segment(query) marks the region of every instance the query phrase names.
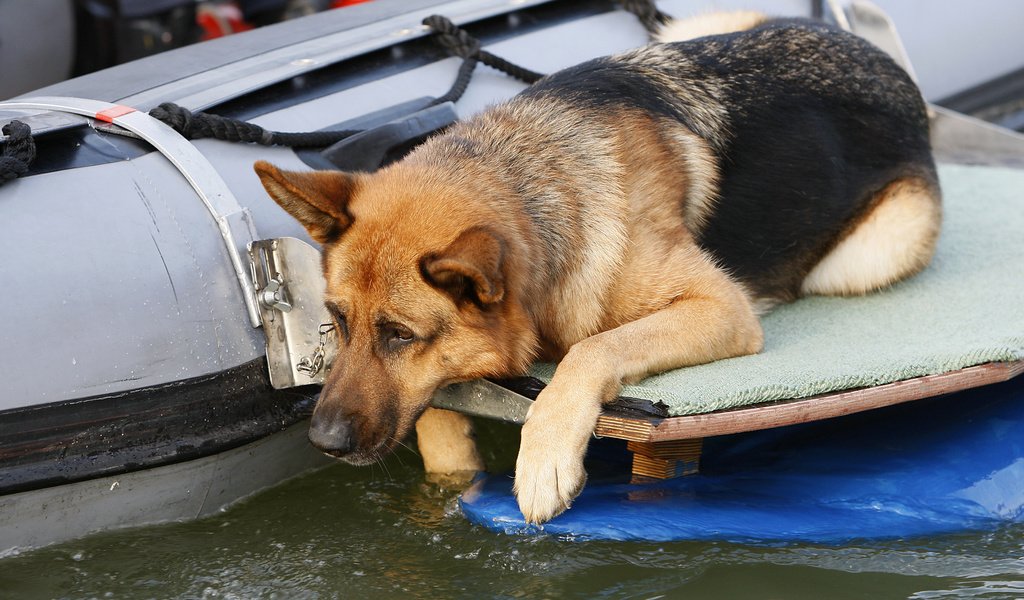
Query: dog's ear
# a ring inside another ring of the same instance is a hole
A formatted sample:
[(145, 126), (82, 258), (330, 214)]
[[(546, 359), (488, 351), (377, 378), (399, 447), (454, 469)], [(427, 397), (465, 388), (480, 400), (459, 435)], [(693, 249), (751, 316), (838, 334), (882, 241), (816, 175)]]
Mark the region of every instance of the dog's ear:
[(254, 169), (266, 190), (273, 199), (304, 226), (312, 238), (323, 245), (335, 241), (352, 223), (352, 219), (346, 208), (354, 188), (354, 178), (349, 174), (338, 171), (321, 171), (299, 172), (282, 171), (265, 161), (259, 161), (254, 164)]
[(425, 256), (421, 263), (421, 270), (427, 282), (451, 295), (456, 301), (469, 300), (485, 305), (500, 302), (504, 296), (504, 283), (503, 268), (505, 256), (505, 243), (496, 233), (486, 227), (474, 227), (465, 231), (442, 252)]

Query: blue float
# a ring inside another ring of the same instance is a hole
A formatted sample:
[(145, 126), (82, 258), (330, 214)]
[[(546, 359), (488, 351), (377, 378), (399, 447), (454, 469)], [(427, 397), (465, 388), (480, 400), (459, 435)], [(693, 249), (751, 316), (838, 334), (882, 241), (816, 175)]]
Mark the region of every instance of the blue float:
[(580, 539), (633, 540), (717, 540), (760, 543), (799, 542), (834, 544), (859, 539), (901, 538), (996, 527), (1003, 523), (1024, 522), (1024, 377), (1001, 384), (827, 421), (705, 440), (701, 475), (648, 484), (628, 483), (628, 457), (623, 444), (594, 443), (589, 458), (590, 481), (571, 509), (543, 526), (526, 526), (516, 505), (508, 474), (486, 477), (461, 496), (460, 502), (467, 519), (495, 531), (511, 534), (549, 534)]

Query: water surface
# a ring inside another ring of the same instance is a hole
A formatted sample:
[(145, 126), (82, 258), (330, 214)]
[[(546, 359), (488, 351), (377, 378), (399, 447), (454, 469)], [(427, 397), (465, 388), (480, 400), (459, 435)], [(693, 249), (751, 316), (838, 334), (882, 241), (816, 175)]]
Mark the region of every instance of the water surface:
[[(457, 511), (456, 490), (425, 482), (417, 455), (405, 449), (376, 467), (358, 468), (338, 465), (295, 479), (204, 520), (110, 532), (0, 559), (0, 598), (50, 598), (442, 598), (780, 598), (784, 599), (903, 598), (1024, 598), (1024, 525), (1015, 525), (993, 531), (839, 546), (789, 545), (776, 547), (717, 543), (584, 542), (546, 537), (508, 537), (468, 524)], [(497, 470), (512, 468), (518, 441), (516, 428), (485, 422), (482, 433), (488, 465)]]

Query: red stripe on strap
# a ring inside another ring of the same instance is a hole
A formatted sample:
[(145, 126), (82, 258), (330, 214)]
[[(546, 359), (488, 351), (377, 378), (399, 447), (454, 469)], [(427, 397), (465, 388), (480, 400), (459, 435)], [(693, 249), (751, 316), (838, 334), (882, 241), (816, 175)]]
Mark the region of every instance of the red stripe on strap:
[(113, 107), (99, 112), (95, 114), (95, 119), (106, 122), (112, 123), (116, 118), (132, 112), (137, 111), (134, 108), (122, 105), (117, 105)]

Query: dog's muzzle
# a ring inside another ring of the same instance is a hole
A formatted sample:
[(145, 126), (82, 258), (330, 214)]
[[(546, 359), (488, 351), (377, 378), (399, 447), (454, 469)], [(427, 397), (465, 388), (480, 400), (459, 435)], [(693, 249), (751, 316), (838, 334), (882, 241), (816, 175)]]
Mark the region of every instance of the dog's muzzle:
[(323, 418), (315, 412), (310, 423), (308, 437), (311, 443), (318, 449), (325, 453), (335, 457), (342, 457), (353, 452), (356, 447), (356, 441), (351, 421), (340, 418)]

